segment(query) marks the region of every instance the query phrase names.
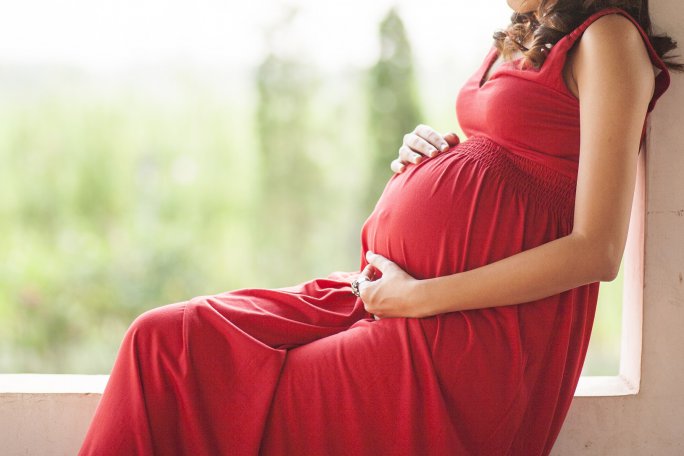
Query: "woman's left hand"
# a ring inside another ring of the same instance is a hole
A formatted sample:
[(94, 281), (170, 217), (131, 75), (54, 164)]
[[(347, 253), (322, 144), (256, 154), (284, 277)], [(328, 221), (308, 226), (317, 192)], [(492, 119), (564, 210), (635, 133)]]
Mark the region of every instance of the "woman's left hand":
[[(370, 280), (362, 282), (359, 286), (359, 293), (367, 311), (374, 315), (376, 319), (391, 317), (402, 317), (419, 318), (427, 316), (419, 307), (419, 302), (416, 298), (416, 286), (420, 281), (412, 277), (392, 261), (378, 254), (368, 251), (365, 258), (369, 263), (361, 273), (359, 277), (365, 277)], [(373, 277), (378, 276), (377, 271), (381, 272), (382, 277), (373, 281)]]

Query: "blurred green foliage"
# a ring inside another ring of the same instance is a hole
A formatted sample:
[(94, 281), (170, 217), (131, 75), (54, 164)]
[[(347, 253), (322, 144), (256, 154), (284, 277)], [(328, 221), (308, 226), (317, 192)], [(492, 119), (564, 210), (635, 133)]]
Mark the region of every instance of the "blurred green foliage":
[[(169, 303), (235, 288), (286, 286), (338, 270), (355, 270), (359, 265), (361, 219), (358, 214), (359, 185), (363, 179), (364, 127), (353, 122), (364, 115), (365, 100), (348, 96), (358, 88), (358, 80), (337, 81), (336, 91), (327, 86), (310, 93), (312, 117), (305, 132), (292, 130), (299, 138), (266, 128), (260, 133), (254, 109), (258, 97), (242, 88), (223, 93), (220, 81), (215, 84), (183, 74), (169, 77), (167, 93), (153, 95), (144, 87), (117, 87), (113, 93), (80, 91), (82, 82), (53, 78), (49, 86), (31, 85), (0, 104), (0, 367), (2, 372), (108, 372), (126, 326), (143, 310)], [(305, 160), (293, 150), (307, 142), (311, 168), (320, 174), (315, 185), (300, 186), (297, 168)], [(262, 204), (278, 204), (277, 216), (267, 219), (259, 211)], [(264, 181), (261, 166), (269, 160), (272, 174)], [(291, 178), (277, 177), (279, 165), (289, 170)], [(339, 129), (340, 123), (362, 131), (349, 134)], [(264, 235), (278, 236), (278, 241), (265, 246)], [(277, 202), (263, 201), (264, 194), (277, 195)], [(259, 138), (269, 136), (272, 145), (263, 147)], [(265, 157), (261, 154), (270, 147), (278, 155)], [(320, 96), (333, 91), (335, 98)]]
[(362, 204), (368, 214), (372, 211), (386, 184), (392, 173), (388, 164), (397, 157), (398, 150), (402, 143), (403, 135), (411, 131), (420, 123), (422, 118), (413, 66), (412, 50), (402, 21), (395, 9), (391, 9), (379, 25), (380, 47), (380, 55), (378, 61), (368, 72), (367, 91), (369, 102), (369, 135), (372, 140), (369, 147), (370, 157), (369, 162), (370, 170), (366, 185), (366, 190)]
[(617, 375), (619, 371), (622, 316), (622, 307), (624, 276), (624, 263), (623, 263), (615, 280), (611, 282), (602, 282), (600, 285), (598, 301), (594, 324), (586, 359), (583, 368), (582, 375)]
[[(398, 16), (391, 11), (380, 29), (383, 51), (378, 64), (366, 72), (351, 69), (335, 76), (318, 74), (315, 66), (271, 52), (255, 70), (249, 83), (229, 72), (209, 76), (194, 68), (148, 69), (113, 82), (64, 68), (4, 69), (0, 85), (0, 372), (108, 373), (127, 325), (144, 310), (197, 296), (241, 288), (287, 286), (340, 270), (357, 270), (360, 258), (359, 230), (373, 203), (365, 196), (382, 188), (403, 135), (418, 123), (455, 125), (455, 119), (422, 119), (412, 74), (410, 48)], [(616, 282), (602, 285), (601, 301), (584, 374), (616, 374), (618, 366), (621, 274)]]
[(306, 269), (313, 257), (303, 253), (310, 250), (309, 240), (319, 227), (317, 221), (321, 216), (319, 211), (329, 189), (324, 188), (324, 171), (316, 159), (315, 144), (309, 140), (316, 135), (312, 119), (312, 98), (315, 94), (316, 69), (294, 59), (283, 58), (271, 53), (260, 65), (256, 74), (258, 97), (256, 121), (256, 136), (259, 140), (257, 184), (257, 198), (254, 208), (257, 214), (253, 235), (257, 241), (252, 254), (263, 260), (255, 266), (264, 274), (278, 280), (287, 280), (292, 270)]

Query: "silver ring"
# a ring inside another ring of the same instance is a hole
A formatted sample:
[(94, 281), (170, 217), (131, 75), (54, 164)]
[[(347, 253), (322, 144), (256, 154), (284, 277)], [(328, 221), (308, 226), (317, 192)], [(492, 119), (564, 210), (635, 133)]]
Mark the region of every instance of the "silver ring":
[(361, 283), (370, 281), (370, 279), (364, 276), (363, 277), (355, 279), (351, 284), (352, 293), (356, 296), (360, 298), (360, 293), (359, 286)]

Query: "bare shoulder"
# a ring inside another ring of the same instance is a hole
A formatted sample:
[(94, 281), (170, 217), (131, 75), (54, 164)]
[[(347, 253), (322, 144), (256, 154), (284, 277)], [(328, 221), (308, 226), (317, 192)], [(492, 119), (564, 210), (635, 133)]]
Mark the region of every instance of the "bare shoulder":
[(597, 48), (602, 50), (611, 49), (615, 52), (637, 52), (642, 53), (648, 59), (647, 49), (641, 34), (637, 27), (633, 22), (623, 15), (618, 13), (611, 13), (603, 16), (597, 19), (587, 27), (579, 41), (578, 47), (584, 47)]
[(580, 87), (582, 79), (602, 79), (605, 84), (611, 85), (617, 83), (621, 86), (639, 87), (643, 90), (653, 91), (655, 80), (655, 70), (651, 61), (645, 41), (636, 25), (621, 13), (611, 13), (597, 19), (589, 25), (577, 43), (572, 60), (572, 76)]

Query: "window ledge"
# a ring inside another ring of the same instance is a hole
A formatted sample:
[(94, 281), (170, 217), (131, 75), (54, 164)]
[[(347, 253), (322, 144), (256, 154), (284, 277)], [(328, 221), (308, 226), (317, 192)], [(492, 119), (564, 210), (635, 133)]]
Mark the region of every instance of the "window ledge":
[(0, 377), (0, 395), (11, 394), (102, 394), (103, 391), (109, 377), (108, 375), (76, 375), (54, 374), (2, 374)]
[[(51, 374), (1, 374), (0, 379), (0, 395), (13, 394), (102, 394), (108, 379), (109, 375), (73, 375)], [(638, 394), (638, 388), (623, 375), (617, 376), (581, 376), (574, 395), (576, 397), (619, 396), (632, 395)]]
[(636, 395), (639, 390), (638, 386), (622, 375), (616, 376), (584, 376), (580, 377), (574, 396), (577, 397), (596, 397), (619, 396)]

